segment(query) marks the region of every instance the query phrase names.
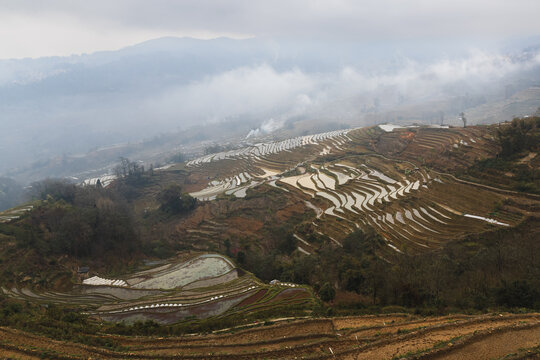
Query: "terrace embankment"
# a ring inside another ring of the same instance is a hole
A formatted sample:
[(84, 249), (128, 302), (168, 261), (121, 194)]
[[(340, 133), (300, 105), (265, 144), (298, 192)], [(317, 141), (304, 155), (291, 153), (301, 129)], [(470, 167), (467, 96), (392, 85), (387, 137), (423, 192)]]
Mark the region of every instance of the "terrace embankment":
[[(231, 243), (229, 249), (254, 248), (267, 253), (272, 246), (268, 229), (279, 222), (299, 240), (297, 251), (306, 257), (317, 251), (321, 244), (309, 240), (320, 236), (337, 246), (341, 246), (343, 239), (356, 230), (374, 229), (385, 241), (386, 246), (378, 252), (388, 259), (396, 253), (419, 253), (439, 249), (450, 241), (489, 231), (498, 226), (515, 226), (528, 216), (534, 215), (540, 203), (539, 199), (496, 187), (457, 177), (452, 174), (469, 168), (479, 161), (495, 157), (501, 149), (494, 127), (451, 128), (445, 127), (404, 127), (386, 125), (377, 127), (352, 129), (307, 136), (210, 155), (189, 162), (186, 167), (192, 179), (189, 186), (201, 189), (191, 194), (204, 202), (189, 218), (177, 224), (172, 237), (187, 248), (202, 250), (222, 248), (225, 242)], [(536, 158), (530, 155), (527, 161)]]
[(372, 359), (411, 358), (461, 359), (473, 354), (475, 359), (488, 359), (518, 352), (520, 348), (535, 348), (540, 340), (540, 314), (517, 315), (505, 314), (467, 316), (460, 315), (424, 318), (410, 315), (361, 316), (344, 318), (277, 321), (274, 325), (258, 326), (242, 330), (230, 329), (228, 333), (165, 338), (100, 335), (100, 339), (107, 339), (115, 342), (119, 351), (61, 341), (56, 341), (7, 328), (0, 328), (3, 340), (0, 344), (0, 353), (5, 356), (19, 355), (23, 358), (35, 358), (48, 354), (60, 359), (88, 358), (177, 359), (297, 359), (305, 358), (316, 359)]
[(314, 304), (314, 299), (309, 289), (291, 283), (268, 285), (261, 282), (252, 275), (236, 268), (232, 261), (222, 255), (214, 254), (198, 254), (190, 258), (172, 260), (166, 264), (123, 276), (123, 279), (105, 279), (95, 276), (85, 280), (71, 292), (38, 291), (23, 287), (2, 288), (2, 293), (20, 300), (28, 300), (36, 303), (78, 307), (79, 312), (84, 310), (88, 315), (108, 321), (129, 323), (151, 320), (161, 324), (172, 324), (191, 318), (204, 319), (210, 317), (228, 316), (239, 313), (246, 314), (272, 309), (276, 307), (297, 306), (309, 308)]

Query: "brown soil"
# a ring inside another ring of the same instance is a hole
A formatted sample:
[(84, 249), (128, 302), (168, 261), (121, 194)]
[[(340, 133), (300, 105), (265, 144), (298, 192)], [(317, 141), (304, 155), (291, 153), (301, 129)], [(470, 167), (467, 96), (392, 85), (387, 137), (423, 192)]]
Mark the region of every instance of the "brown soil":
[(0, 357), (35, 358), (46, 352), (60, 358), (106, 358), (157, 359), (163, 358), (192, 359), (289, 359), (300, 358), (377, 359), (409, 358), (421, 356), (440, 359), (480, 359), (497, 358), (516, 351), (521, 348), (531, 348), (538, 344), (540, 337), (540, 314), (522, 315), (458, 316), (447, 317), (419, 318), (408, 315), (363, 316), (331, 319), (312, 319), (259, 327), (218, 335), (203, 335), (174, 338), (104, 336), (131, 350), (125, 351), (114, 351), (54, 340), (6, 328), (0, 328)]
[(350, 331), (349, 337), (360, 337), (364, 338), (369, 337), (374, 337), (391, 334), (398, 334), (408, 332), (412, 330), (420, 330), (435, 325), (456, 323), (460, 321), (466, 321), (467, 318), (463, 317), (443, 317), (441, 318), (412, 320), (414, 319), (405, 319), (402, 321), (387, 323), (382, 326), (369, 327), (368, 329), (354, 330)]
[(371, 299), (371, 297), (354, 292), (337, 289), (335, 299), (331, 302), (335, 305), (351, 305), (359, 303), (368, 303)]
[(263, 298), (267, 291), (266, 289), (262, 289), (258, 291), (258, 292), (246, 299), (245, 299), (237, 305), (237, 307), (241, 307), (253, 304), (254, 303), (255, 303), (262, 298)]
[(472, 359), (487, 359), (500, 358), (512, 353), (516, 352), (521, 348), (529, 348), (540, 345), (540, 326), (532, 328), (500, 333), (488, 337), (484, 339), (467, 345), (462, 348), (434, 358), (436, 359), (455, 360), (462, 360), (467, 358)]
[[(491, 330), (519, 325), (524, 319), (515, 317), (507, 318), (503, 318), (497, 319), (491, 319), (481, 322), (472, 322), (465, 324), (435, 326), (432, 330), (429, 327), (420, 332), (414, 337), (414, 333), (406, 335), (391, 342), (355, 353), (342, 357), (345, 359), (389, 359), (423, 351), (430, 349), (442, 342), (447, 342), (454, 339), (481, 331)], [(529, 321), (539, 322), (538, 318)], [(467, 354), (457, 350), (462, 355)]]
[(41, 359), (41, 357), (39, 356), (34, 356), (27, 354), (23, 352), (16, 351), (12, 351), (5, 349), (0, 349), (0, 355), (1, 355), (3, 359), (18, 359), (23, 360), (32, 359)]
[(295, 203), (290, 205), (276, 212), (276, 217), (280, 222), (284, 222), (291, 218), (291, 217), (299, 214), (303, 214), (306, 210), (306, 206), (302, 203), (298, 202)]
[(334, 319), (333, 323), (336, 329), (338, 330), (346, 328), (360, 328), (391, 324), (398, 322), (403, 322), (411, 319), (411, 317), (407, 315), (390, 315), (386, 316), (375, 316), (355, 317), (351, 317)]
[(263, 222), (253, 219), (242, 217), (232, 217), (227, 220), (230, 229), (234, 229), (244, 234), (247, 233), (255, 233), (261, 230), (262, 226), (263, 226)]

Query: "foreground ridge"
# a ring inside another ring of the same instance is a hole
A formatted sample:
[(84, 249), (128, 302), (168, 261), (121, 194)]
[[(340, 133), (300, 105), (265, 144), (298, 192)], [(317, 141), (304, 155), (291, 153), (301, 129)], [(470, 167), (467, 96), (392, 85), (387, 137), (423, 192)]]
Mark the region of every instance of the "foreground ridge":
[(160, 338), (148, 337), (142, 338), (106, 335), (100, 336), (115, 342), (126, 350), (116, 351), (68, 342), (54, 341), (20, 331), (2, 327), (0, 331), (4, 340), (0, 345), (3, 354), (28, 358), (38, 358), (40, 354), (46, 352), (60, 359), (73, 359), (83, 357), (149, 359), (201, 359), (205, 358), (220, 359), (285, 359), (301, 358), (322, 359), (329, 358), (352, 359), (427, 358), (434, 359), (459, 358), (465, 354), (474, 354), (477, 359), (499, 358), (509, 354), (515, 354), (522, 349), (533, 349), (537, 344), (540, 333), (540, 314), (519, 315), (501, 314), (476, 316), (458, 315), (426, 318), (404, 314), (377, 315), (327, 319), (312, 319), (277, 323), (273, 325), (237, 331), (227, 334), (194, 335), (180, 338)]

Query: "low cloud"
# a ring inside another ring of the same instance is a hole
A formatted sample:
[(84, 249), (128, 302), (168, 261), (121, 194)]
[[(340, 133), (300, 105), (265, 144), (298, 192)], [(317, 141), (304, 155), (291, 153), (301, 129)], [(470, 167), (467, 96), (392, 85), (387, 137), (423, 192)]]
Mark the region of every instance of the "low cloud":
[(344, 105), (341, 112), (334, 106), (332, 110), (335, 118), (357, 117), (362, 104), (373, 106), (379, 105), (388, 108), (406, 101), (435, 100), (490, 86), (507, 76), (529, 69), (540, 64), (539, 53), (529, 54), (527, 58), (516, 58), (474, 50), (469, 57), (461, 59), (444, 59), (428, 65), (403, 58), (400, 67), (374, 73), (365, 73), (354, 67), (343, 67), (340, 71), (331, 73), (310, 73), (297, 69), (278, 71), (267, 64), (239, 68), (186, 85), (168, 89), (158, 96), (147, 101), (145, 107), (152, 116), (163, 121), (165, 126), (175, 119), (184, 125), (219, 122), (240, 117), (258, 120), (260, 125), (251, 131), (248, 136), (267, 134), (280, 128), (291, 118), (324, 113), (327, 107), (340, 102)]
[(264, 64), (256, 67), (244, 67), (236, 69), (183, 86), (167, 89), (157, 98), (153, 98), (146, 102), (147, 109), (157, 117), (170, 120), (176, 118), (187, 124), (194, 123), (208, 123), (222, 121), (238, 116), (257, 117), (266, 115), (287, 113), (296, 108), (306, 106), (309, 102), (309, 94), (318, 91), (320, 86), (320, 77), (308, 74), (296, 69), (288, 71), (279, 72), (268, 65)]
[[(24, 80), (24, 84), (4, 89), (5, 99), (0, 104), (5, 121), (0, 143), (6, 149), (19, 149), (15, 152), (7, 151), (0, 155), (0, 172), (22, 164), (51, 157), (64, 153), (84, 152), (93, 147), (119, 142), (135, 141), (197, 125), (230, 124), (230, 130), (239, 131), (233, 127), (242, 124), (241, 132), (252, 138), (271, 133), (298, 120), (369, 126), (374, 114), (382, 114), (431, 101), (444, 101), (469, 95), (486, 98), (486, 103), (504, 95), (507, 84), (517, 84), (516, 91), (540, 80), (540, 54), (533, 50), (510, 56), (474, 50), (463, 58), (443, 58), (437, 61), (423, 62), (404, 57), (392, 64), (368, 72), (360, 66), (336, 66), (330, 70), (314, 71), (300, 62), (297, 67), (277, 66), (268, 59), (254, 65), (237, 66), (186, 82), (168, 80), (177, 76), (174, 69), (154, 77), (137, 77), (140, 72), (144, 73), (151, 64), (133, 68), (117, 76), (120, 88), (101, 88), (102, 79), (107, 80), (108, 72), (98, 72), (97, 80), (88, 83), (90, 91), (69, 86), (87, 70), (77, 72), (53, 63), (53, 71), (66, 71), (61, 74), (63, 81), (57, 81), (55, 76), (42, 80)], [(470, 103), (455, 101), (448, 110), (447, 117), (459, 107), (465, 109)], [(207, 138), (217, 137), (209, 126)], [(118, 60), (117, 69), (124, 69), (123, 60)], [(29, 71), (25, 63), (13, 63)], [(129, 86), (132, 78), (136, 86)]]

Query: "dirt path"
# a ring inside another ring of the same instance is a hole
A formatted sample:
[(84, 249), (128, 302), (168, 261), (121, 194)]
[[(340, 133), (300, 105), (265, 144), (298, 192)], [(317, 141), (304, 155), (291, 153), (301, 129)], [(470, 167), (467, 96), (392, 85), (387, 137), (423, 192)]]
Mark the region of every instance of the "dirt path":
[(431, 359), (452, 360), (475, 359), (481, 360), (484, 359), (496, 359), (512, 353), (516, 352), (521, 348), (529, 348), (540, 345), (540, 325), (533, 328), (517, 330), (495, 334), (481, 340), (466, 345), (451, 352), (439, 356), (431, 357)]

